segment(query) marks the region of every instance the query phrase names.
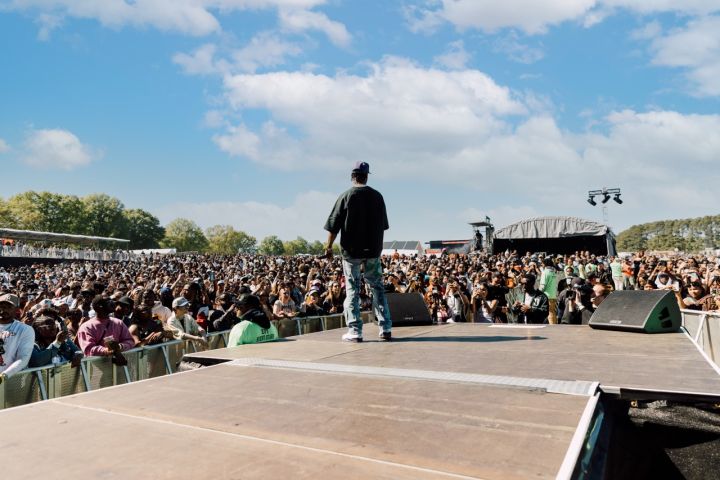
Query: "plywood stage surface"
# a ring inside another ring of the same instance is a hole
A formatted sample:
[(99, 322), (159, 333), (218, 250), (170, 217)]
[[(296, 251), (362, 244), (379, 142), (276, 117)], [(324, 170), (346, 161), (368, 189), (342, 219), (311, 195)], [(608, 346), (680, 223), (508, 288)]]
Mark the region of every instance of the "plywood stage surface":
[(572, 460), (573, 448), (583, 436), (583, 421), (592, 411), (598, 385), (679, 391), (720, 397), (720, 378), (684, 334), (647, 335), (592, 330), (586, 327), (500, 328), (484, 325), (459, 324), (395, 329), (393, 343), (373, 341), (378, 327), (366, 324), (363, 344), (340, 343), (340, 331), (321, 332), (274, 343), (197, 353), (188, 357), (205, 361), (222, 359), (228, 362), (192, 371), (25, 406), (0, 412), (0, 456), (4, 478), (99, 478), (200, 479), (351, 478), (424, 479), (437, 478), (555, 478)]

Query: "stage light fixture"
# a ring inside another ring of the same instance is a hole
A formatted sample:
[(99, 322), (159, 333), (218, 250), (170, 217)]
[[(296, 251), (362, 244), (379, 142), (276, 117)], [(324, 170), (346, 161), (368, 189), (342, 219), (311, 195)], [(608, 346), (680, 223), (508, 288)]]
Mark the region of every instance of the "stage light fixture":
[(611, 198), (610, 194), (604, 192), (602, 202), (604, 204), (608, 202)]
[(623, 201), (620, 197), (620, 196), (619, 192), (617, 195), (616, 193), (613, 199), (616, 203), (621, 204), (623, 203)]
[(589, 196), (589, 198), (587, 200), (588, 203), (593, 206), (596, 206), (597, 204), (594, 199), (594, 196)]

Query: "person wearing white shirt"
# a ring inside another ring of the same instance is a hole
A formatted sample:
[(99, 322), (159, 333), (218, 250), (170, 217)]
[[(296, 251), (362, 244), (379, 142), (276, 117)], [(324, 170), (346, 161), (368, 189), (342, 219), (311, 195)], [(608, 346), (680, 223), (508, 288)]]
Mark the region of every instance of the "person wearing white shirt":
[(19, 305), (19, 298), (11, 294), (0, 295), (0, 384), (11, 376), (27, 367), (33, 350), (35, 339), (35, 334), (33, 328), (18, 321), (16, 316)]

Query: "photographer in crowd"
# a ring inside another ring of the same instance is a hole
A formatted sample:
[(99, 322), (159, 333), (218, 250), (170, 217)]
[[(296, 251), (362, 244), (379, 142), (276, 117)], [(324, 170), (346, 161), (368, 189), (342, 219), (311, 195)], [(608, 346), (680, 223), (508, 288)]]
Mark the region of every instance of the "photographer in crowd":
[(51, 316), (43, 315), (33, 319), (32, 327), (35, 333), (35, 342), (28, 367), (38, 367), (50, 364), (56, 364), (62, 362), (70, 361), (73, 368), (77, 367), (83, 357), (83, 354), (79, 347), (70, 340), (67, 328), (55, 318)]

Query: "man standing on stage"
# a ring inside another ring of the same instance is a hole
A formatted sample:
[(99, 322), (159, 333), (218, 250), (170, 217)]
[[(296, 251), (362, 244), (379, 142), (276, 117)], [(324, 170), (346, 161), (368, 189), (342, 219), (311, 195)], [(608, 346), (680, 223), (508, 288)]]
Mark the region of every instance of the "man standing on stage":
[(381, 340), (390, 341), (392, 323), (385, 294), (380, 257), (382, 251), (384, 231), (389, 228), (384, 199), (380, 193), (367, 185), (369, 166), (367, 162), (356, 162), (351, 175), (353, 186), (340, 195), (324, 227), (329, 233), (326, 248), (326, 257), (332, 258), (332, 246), (337, 236), (341, 232), (340, 244), (343, 258), (343, 270), (346, 280), (346, 298), (344, 304), (344, 314), (349, 331), (341, 337), (343, 341), (354, 342), (363, 342), (362, 332), (363, 325), (360, 313), (360, 290), (361, 286), (360, 269), (364, 265), (364, 278), (372, 289), (373, 309), (380, 328), (379, 336)]

